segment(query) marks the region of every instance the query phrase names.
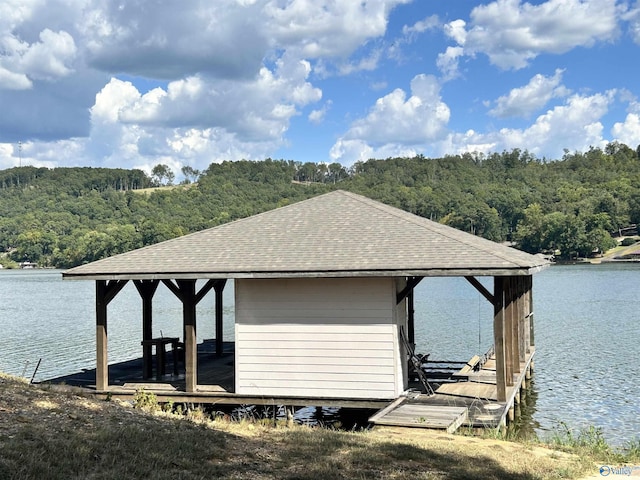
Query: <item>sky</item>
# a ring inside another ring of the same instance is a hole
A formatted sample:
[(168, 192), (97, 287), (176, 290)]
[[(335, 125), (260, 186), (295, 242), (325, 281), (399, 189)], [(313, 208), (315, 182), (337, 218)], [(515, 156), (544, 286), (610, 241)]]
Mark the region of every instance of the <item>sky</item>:
[(347, 166), (373, 158), (422, 155), (433, 158), (469, 152), (490, 153), (520, 148), (541, 159), (558, 160), (567, 152), (583, 152), (616, 140), (636, 149), (640, 141), (640, 0), (558, 0), (538, 1), (500, 0), (484, 2), (461, 0), (0, 0), (0, 169), (28, 165), (50, 167), (84, 166), (150, 169), (159, 163), (169, 166), (178, 176), (182, 165), (203, 171), (212, 163), (227, 160), (283, 159), (304, 162), (337, 162)]

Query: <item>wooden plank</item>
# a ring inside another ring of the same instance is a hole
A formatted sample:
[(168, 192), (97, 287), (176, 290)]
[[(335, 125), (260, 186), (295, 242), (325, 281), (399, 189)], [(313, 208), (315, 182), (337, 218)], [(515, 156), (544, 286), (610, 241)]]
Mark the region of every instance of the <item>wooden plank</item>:
[[(354, 342), (361, 346), (362, 332), (362, 328), (355, 330), (351, 333), (347, 333), (343, 331), (326, 332), (300, 331), (295, 327), (291, 327), (285, 332), (273, 332), (270, 328), (266, 327), (261, 331), (249, 332), (241, 329), (241, 333), (244, 347), (249, 342), (262, 342), (263, 347), (265, 342), (279, 342), (285, 344), (288, 342), (307, 342), (337, 344), (346, 344), (353, 348)], [(367, 342), (377, 342), (382, 344), (390, 342), (390, 337), (391, 329), (386, 329), (386, 331), (377, 333), (372, 333), (368, 332), (366, 338)]]
[[(326, 364), (322, 364), (304, 365), (303, 370), (310, 375), (326, 373), (341, 374), (348, 374), (350, 375), (357, 374), (365, 376), (373, 374), (378, 375), (395, 375), (395, 369), (393, 365), (388, 364), (381, 366), (373, 367), (370, 365), (345, 365), (344, 363)], [(285, 363), (267, 365), (258, 363), (242, 362), (241, 365), (252, 372), (259, 373), (281, 373), (291, 372), (291, 364), (284, 359)]]
[[(315, 357), (322, 357), (333, 358), (331, 357), (345, 358), (345, 354), (350, 350), (312, 349), (307, 349), (303, 346), (299, 348), (291, 348), (286, 351), (287, 356), (292, 357), (310, 358)], [(267, 349), (264, 345), (263, 348), (243, 349), (239, 350), (239, 357), (245, 356), (249, 356), (254, 358), (269, 357), (268, 361), (275, 357), (283, 357), (283, 352), (276, 349)], [(389, 349), (379, 350), (375, 349), (358, 351), (356, 353), (352, 348), (352, 358), (358, 358), (362, 359), (377, 358), (394, 359), (394, 349)]]
[(337, 388), (341, 384), (365, 383), (366, 384), (384, 383), (393, 382), (395, 376), (393, 371), (391, 374), (382, 374), (372, 371), (369, 373), (354, 376), (352, 372), (337, 373), (333, 372), (310, 372), (305, 368), (298, 370), (291, 370), (283, 372), (276, 372), (270, 371), (267, 379), (265, 374), (261, 372), (252, 372), (244, 374), (240, 381), (241, 383), (250, 382), (260, 382), (260, 385), (271, 385), (274, 383), (289, 383), (298, 381), (308, 383), (306, 384), (325, 383)]
[(455, 378), (460, 377), (466, 377), (474, 372), (476, 367), (479, 363), (481, 359), (478, 355), (474, 355), (460, 370), (451, 376)]
[(377, 420), (390, 412), (407, 400), (407, 397), (400, 397), (393, 402), (377, 412), (367, 420), (371, 423), (376, 423)]
[(107, 389), (109, 384), (108, 377), (108, 338), (107, 321), (108, 317), (107, 312), (108, 301), (107, 296), (107, 282), (99, 280), (96, 283), (96, 390), (103, 391)]
[[(316, 323), (307, 322), (303, 323), (285, 323), (269, 324), (269, 328), (267, 333), (272, 334), (297, 332), (309, 335), (324, 334), (337, 334), (342, 335), (357, 334), (361, 334), (363, 330), (362, 325), (347, 323), (336, 324)], [(264, 325), (260, 324), (239, 324), (237, 327), (238, 331), (244, 335), (254, 333), (265, 333)], [(389, 324), (373, 324), (367, 326), (367, 332), (371, 334), (387, 334), (393, 330), (393, 325)]]
[[(237, 397), (248, 396), (254, 396), (262, 399), (276, 397), (289, 399), (288, 404), (297, 405), (312, 405), (316, 403), (322, 402), (322, 405), (329, 405), (321, 399), (329, 399), (334, 400), (334, 404), (341, 406), (348, 405), (352, 399), (359, 399), (374, 402), (380, 400), (392, 400), (398, 397), (396, 392), (388, 389), (375, 390), (361, 385), (362, 388), (343, 388), (338, 392), (322, 387), (315, 386), (311, 387), (307, 386), (281, 386), (264, 387), (250, 386), (239, 388), (236, 394)], [(296, 397), (300, 399), (306, 399), (303, 403), (301, 400), (295, 401)], [(282, 401), (277, 404), (284, 404)], [(266, 402), (261, 403), (272, 404)]]
[(506, 364), (504, 306), (504, 279), (495, 276), (494, 281), (494, 312), (493, 327), (494, 343), (495, 359), (497, 398), (501, 401), (506, 400)]
[[(256, 389), (258, 392), (276, 389), (285, 391), (289, 388), (303, 390), (307, 387), (324, 391), (327, 394), (332, 391), (341, 390), (361, 390), (382, 391), (389, 392), (393, 390), (388, 387), (393, 385), (388, 382), (363, 382), (343, 380), (342, 381), (332, 380), (317, 380), (312, 382), (307, 379), (298, 378), (296, 379), (287, 379), (286, 383), (279, 379), (249, 378), (243, 378), (237, 382), (239, 389)], [(256, 380), (260, 380), (258, 385)]]
[(436, 391), (437, 394), (452, 395), (463, 397), (484, 399), (497, 401), (496, 385), (470, 382), (457, 382), (459, 383), (442, 384)]
[[(389, 338), (385, 341), (368, 341), (368, 338), (363, 335), (360, 342), (355, 340), (330, 342), (324, 341), (316, 341), (312, 338), (304, 338), (300, 340), (282, 340), (277, 341), (277, 352), (281, 355), (285, 355), (289, 349), (295, 350), (301, 348), (320, 351), (330, 350), (332, 351), (351, 352), (350, 355), (357, 356), (359, 351), (383, 351), (388, 350), (393, 351), (393, 344)], [(245, 340), (243, 336), (242, 341), (242, 350), (259, 350), (266, 351), (268, 347), (265, 341), (255, 340)]]
[(324, 355), (318, 356), (301, 355), (297, 356), (290, 355), (285, 357), (283, 356), (269, 356), (269, 364), (266, 364), (257, 357), (246, 354), (236, 355), (236, 364), (267, 365), (305, 365), (311, 368), (318, 366), (341, 366), (345, 368), (352, 368), (356, 369), (360, 367), (370, 370), (385, 367), (393, 366), (393, 359), (392, 355), (380, 356), (359, 357), (355, 358), (340, 356), (329, 357)]
[(170, 384), (164, 383), (156, 383), (134, 382), (128, 382), (123, 384), (122, 388), (134, 390), (144, 390), (148, 392), (155, 391), (177, 391), (176, 387)]
[(389, 411), (372, 422), (377, 425), (428, 428), (445, 430), (451, 434), (461, 425), (467, 421), (468, 417), (468, 409), (465, 407), (441, 406), (423, 405), (404, 403)]

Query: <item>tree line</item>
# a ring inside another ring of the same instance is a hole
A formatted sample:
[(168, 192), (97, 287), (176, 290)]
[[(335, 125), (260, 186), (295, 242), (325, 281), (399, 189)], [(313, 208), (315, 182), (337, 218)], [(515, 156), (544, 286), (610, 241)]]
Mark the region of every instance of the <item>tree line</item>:
[(42, 266), (67, 268), (227, 222), (308, 198), (338, 188), (361, 194), (419, 215), (492, 240), (509, 242), (530, 253), (553, 253), (562, 258), (586, 257), (616, 246), (615, 233), (628, 226), (640, 223), (640, 153), (623, 144), (610, 143), (604, 149), (592, 148), (586, 152), (568, 152), (559, 160), (538, 159), (528, 152), (517, 149), (488, 155), (468, 153), (434, 158), (425, 157), (374, 159), (357, 163), (348, 168), (336, 163), (305, 163), (288, 160), (232, 161), (213, 163), (204, 171), (182, 167), (183, 181), (171, 188), (150, 188), (155, 186), (172, 184), (175, 176), (166, 165), (158, 165), (149, 176), (141, 170), (90, 168), (55, 168), (18, 167), (0, 171), (0, 262), (7, 266), (24, 261), (35, 262)]

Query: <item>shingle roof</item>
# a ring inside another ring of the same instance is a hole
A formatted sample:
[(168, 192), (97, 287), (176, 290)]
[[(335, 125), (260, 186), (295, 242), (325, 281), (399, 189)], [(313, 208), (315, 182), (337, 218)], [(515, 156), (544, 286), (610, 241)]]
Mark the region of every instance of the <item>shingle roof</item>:
[(243, 219), (74, 268), (63, 273), (64, 278), (121, 279), (286, 277), (333, 276), (391, 276), (520, 275), (533, 273), (549, 264), (546, 260), (432, 221), (349, 192), (335, 191), (314, 198)]

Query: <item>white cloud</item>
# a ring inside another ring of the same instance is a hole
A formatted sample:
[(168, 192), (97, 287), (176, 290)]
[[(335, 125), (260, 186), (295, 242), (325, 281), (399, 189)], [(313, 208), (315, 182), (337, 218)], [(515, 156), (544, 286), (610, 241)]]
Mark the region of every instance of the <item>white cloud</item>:
[(24, 71), (28, 73), (32, 78), (41, 79), (54, 79), (60, 77), (66, 76), (71, 73), (72, 69), (71, 64), (75, 57), (77, 50), (73, 39), (69, 33), (63, 31), (55, 32), (45, 28), (39, 35), (40, 41), (31, 45), (24, 54), (20, 62)]
[(629, 32), (633, 40), (636, 44), (640, 45), (640, 1), (636, 1), (635, 5), (623, 14), (622, 18), (629, 23)]
[(315, 124), (319, 124), (323, 122), (325, 117), (327, 113), (331, 107), (333, 102), (329, 99), (322, 107), (322, 108), (314, 110), (309, 114), (308, 119), (311, 123)]
[(374, 149), (390, 148), (394, 151), (415, 151), (415, 147), (441, 138), (444, 134), (450, 115), (449, 107), (440, 99), (440, 86), (434, 76), (421, 74), (414, 77), (411, 83), (411, 95), (409, 99), (403, 90), (397, 89), (383, 97), (379, 98), (366, 116), (353, 122), (348, 130), (338, 141), (331, 150), (331, 155), (334, 160), (341, 159), (347, 162), (355, 161)]
[[(300, 115), (303, 107), (321, 101), (322, 91), (311, 83), (312, 62), (323, 62), (344, 75), (374, 70), (378, 65), (382, 50), (370, 47), (360, 50), (368, 41), (384, 35), (391, 10), (412, 0), (371, 0), (367, 2), (298, 0), (219, 0), (215, 2), (188, 0), (174, 4), (155, 0), (116, 3), (109, 0), (6, 0), (0, 4), (0, 98), (3, 114), (0, 118), (0, 141), (41, 139), (51, 152), (63, 147), (57, 140), (76, 142), (75, 160), (90, 162), (141, 162), (142, 155), (199, 154), (205, 159), (267, 156), (287, 141), (285, 136), (293, 117)], [(132, 80), (149, 79), (153, 89), (140, 91), (132, 84), (116, 80), (113, 75)], [(310, 121), (319, 120), (329, 103), (311, 114)]]
[(358, 2), (351, 0), (337, 0), (329, 2), (312, 0), (292, 0), (285, 3), (273, 0), (266, 2), (264, 12), (270, 23), (279, 45), (300, 51), (302, 57), (311, 59), (320, 57), (331, 58), (347, 57), (368, 40), (383, 35), (386, 31), (389, 12), (397, 5), (408, 3), (412, 0), (370, 0), (366, 2)]
[(45, 28), (39, 35), (39, 41), (30, 44), (12, 35), (6, 34), (0, 38), (0, 47), (2, 51), (0, 55), (0, 71), (6, 73), (0, 75), (0, 88), (21, 89), (31, 88), (34, 80), (53, 80), (66, 76), (71, 73), (72, 69), (71, 65), (76, 55), (76, 48), (73, 38), (65, 31), (55, 32)]
[(488, 56), (491, 63), (503, 69), (520, 69), (528, 65), (531, 60), (544, 53), (560, 54), (577, 47), (591, 47), (597, 42), (614, 40), (619, 34), (618, 18), (622, 10), (615, 0), (549, 0), (538, 4), (524, 3), (520, 0), (498, 0), (491, 3), (475, 7), (470, 16), (471, 22), (467, 25), (459, 20), (450, 23), (445, 31), (460, 47), (464, 47), (464, 55), (473, 56), (481, 52)]
[(0, 89), (13, 90), (23, 90), (30, 89), (33, 85), (30, 79), (25, 74), (12, 72), (5, 68), (0, 65)]
[(547, 104), (551, 99), (565, 96), (570, 93), (568, 89), (561, 84), (562, 80), (563, 70), (557, 69), (552, 77), (549, 77), (538, 74), (531, 79), (528, 84), (523, 87), (512, 89), (508, 95), (498, 98), (496, 105), (489, 113), (494, 116), (501, 118), (514, 117), (527, 117)]
[(640, 145), (640, 115), (637, 113), (629, 113), (623, 122), (616, 122), (611, 130), (616, 140), (633, 148)]
[(259, 70), (266, 49), (271, 46), (266, 33), (266, 26), (260, 4), (239, 4), (232, 0), (221, 0), (214, 2), (201, 2), (193, 0), (171, 3), (149, 0), (121, 3), (104, 0), (95, 0), (84, 12), (78, 27), (87, 46), (89, 62), (92, 67), (111, 72), (121, 72), (154, 78), (175, 79), (199, 73), (204, 73), (220, 78), (250, 78)]
[(417, 35), (436, 28), (440, 25), (441, 21), (437, 15), (432, 15), (421, 20), (417, 22), (410, 26), (406, 25), (402, 27), (402, 32), (405, 37), (405, 42), (411, 42)]
[(263, 67), (255, 79), (244, 81), (213, 81), (205, 77), (196, 76), (169, 83), (167, 90), (155, 89), (122, 107), (118, 119), (125, 123), (146, 126), (169, 127), (221, 128), (235, 134), (240, 141), (280, 141), (292, 117), (298, 114), (298, 107), (321, 100), (322, 92), (306, 81), (311, 69), (307, 61), (290, 61), (282, 57), (277, 63), (275, 72)]
[(464, 55), (464, 51), (463, 47), (453, 47), (449, 46), (444, 53), (439, 54), (436, 63), (437, 66), (441, 72), (444, 81), (449, 81), (459, 76), (459, 59)]
[(591, 146), (603, 147), (607, 142), (603, 137), (604, 126), (601, 122), (615, 96), (616, 91), (610, 91), (603, 94), (596, 94), (589, 96), (573, 95), (562, 105), (557, 106), (538, 117), (534, 123), (525, 129), (503, 128), (497, 131), (485, 133), (479, 133), (472, 130), (464, 133), (452, 133), (446, 141), (441, 144), (440, 149), (446, 149), (450, 152), (468, 152), (475, 151), (484, 152), (508, 150), (515, 148), (526, 149), (540, 157), (557, 158), (565, 148), (570, 150), (585, 151)]
[(634, 99), (630, 103), (629, 110), (624, 122), (615, 122), (612, 128), (612, 133), (615, 139), (616, 140), (633, 148), (640, 146), (640, 103)]
[(463, 20), (459, 19), (444, 25), (444, 33), (455, 41), (461, 46), (464, 46), (466, 42), (467, 32), (465, 28), (467, 23)]

